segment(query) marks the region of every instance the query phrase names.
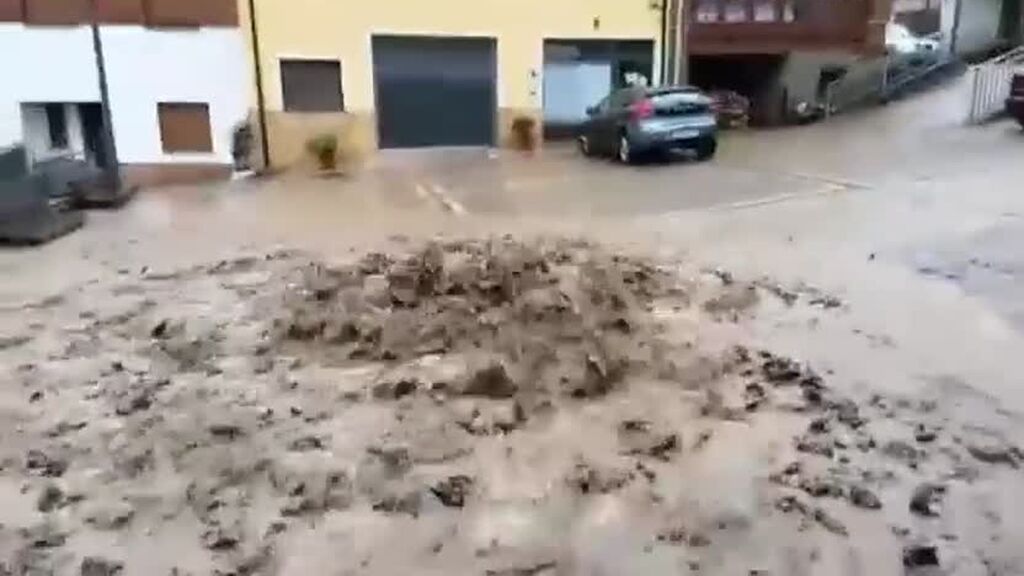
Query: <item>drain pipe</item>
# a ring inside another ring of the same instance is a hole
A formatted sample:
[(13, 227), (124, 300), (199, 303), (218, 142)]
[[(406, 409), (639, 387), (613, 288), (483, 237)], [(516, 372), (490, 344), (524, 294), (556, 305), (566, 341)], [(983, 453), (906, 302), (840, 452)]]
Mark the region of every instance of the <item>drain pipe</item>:
[(101, 35), (99, 27), (99, 11), (97, 5), (97, 0), (90, 0), (90, 23), (94, 53), (98, 78), (103, 126), (101, 134), (103, 142), (105, 164), (102, 168), (115, 192), (120, 191), (122, 186), (120, 166), (116, 144), (113, 132), (110, 102), (105, 59)]
[(668, 84), (666, 81), (668, 66), (667, 57), (668, 53), (667, 46), (668, 40), (667, 36), (668, 26), (668, 5), (671, 0), (661, 0), (661, 28), (660, 32), (661, 36), (660, 55), (660, 78), (662, 86)]
[(252, 54), (254, 63), (255, 83), (257, 94), (257, 110), (260, 129), (260, 140), (264, 171), (270, 168), (271, 162), (267, 129), (267, 118), (261, 64), (255, 0), (248, 0), (249, 17), (252, 42)]
[(955, 0), (951, 37), (949, 45), (950, 47), (950, 56), (954, 58), (956, 57), (958, 48), (958, 38), (960, 31), (962, 12), (962, 0)]
[(690, 27), (691, 5), (689, 0), (678, 0), (676, 17), (677, 41), (677, 54), (676, 59), (675, 84), (688, 85), (690, 82)]

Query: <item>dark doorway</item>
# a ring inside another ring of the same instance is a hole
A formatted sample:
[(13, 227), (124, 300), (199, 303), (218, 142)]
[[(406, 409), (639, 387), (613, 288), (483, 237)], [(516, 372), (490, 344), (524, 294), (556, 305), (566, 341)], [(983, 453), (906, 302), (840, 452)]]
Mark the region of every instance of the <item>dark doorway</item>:
[(78, 105), (84, 143), (85, 152), (87, 160), (99, 167), (106, 167), (107, 156), (103, 141), (103, 119), (102, 108), (99, 103), (83, 103)]
[(372, 43), (378, 133), (380, 148), (402, 148), (436, 146), (491, 146), (495, 143), (496, 113), (496, 41), (491, 38), (396, 36), (373, 36)]
[(1012, 45), (1017, 44), (1022, 40), (1022, 24), (1024, 24), (1024, 17), (1022, 17), (1022, 0), (1003, 0), (1000, 22), (1000, 37)]
[(780, 78), (785, 60), (785, 55), (763, 54), (749, 55), (695, 55), (690, 58), (690, 83), (706, 91), (717, 91), (721, 90), (735, 92), (749, 99), (751, 104), (751, 123), (759, 125), (772, 125), (782, 122), (785, 109), (784, 92), (780, 83)]

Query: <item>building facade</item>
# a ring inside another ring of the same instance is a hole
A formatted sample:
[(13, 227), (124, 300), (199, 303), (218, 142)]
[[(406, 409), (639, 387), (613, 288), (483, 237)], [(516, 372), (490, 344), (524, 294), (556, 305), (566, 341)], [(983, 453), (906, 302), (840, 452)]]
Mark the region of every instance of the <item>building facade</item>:
[(673, 39), (686, 61), (689, 80), (701, 88), (733, 90), (749, 98), (754, 106), (754, 120), (769, 124), (781, 122), (800, 110), (828, 105), (831, 90), (840, 78), (862, 78), (867, 85), (879, 85), (884, 74), (885, 30), (891, 15), (891, 0), (685, 0), (671, 0), (689, 8), (684, 17), (685, 40)]
[[(339, 133), (349, 145), (360, 150), (433, 146), (500, 146), (506, 143), (513, 120), (523, 115), (556, 129), (580, 120), (585, 110), (612, 89), (625, 83), (660, 82), (662, 10), (659, 0), (431, 0), (380, 0), (352, 7), (351, 3), (319, 0), (253, 0), (271, 165), (279, 168), (306, 162), (305, 144), (310, 138), (323, 133)], [(248, 3), (243, 1), (242, 12), (249, 17)]]
[(0, 50), (5, 64), (0, 99), (0, 147), (23, 142), (33, 162), (61, 155), (99, 161), (104, 153), (100, 133), (104, 129), (97, 64), (89, 22), (97, 18), (104, 48), (113, 137), (126, 180), (142, 184), (229, 175), (232, 165), (232, 132), (248, 113), (250, 75), (245, 40), (240, 31), (236, 0), (0, 0)]
[(893, 0), (893, 18), (919, 35), (936, 34), (946, 47), (957, 55), (971, 60), (980, 59), (1020, 44), (1024, 41), (1024, 2), (1020, 0)]
[(925, 36), (940, 33), (942, 29), (942, 18), (943, 4), (949, 2), (945, 0), (893, 0), (892, 8), (893, 20), (905, 26), (915, 34)]
[(995, 53), (1021, 44), (1024, 40), (1024, 0), (943, 0), (940, 10), (941, 14), (941, 30), (943, 38), (957, 55), (973, 60), (983, 59)]

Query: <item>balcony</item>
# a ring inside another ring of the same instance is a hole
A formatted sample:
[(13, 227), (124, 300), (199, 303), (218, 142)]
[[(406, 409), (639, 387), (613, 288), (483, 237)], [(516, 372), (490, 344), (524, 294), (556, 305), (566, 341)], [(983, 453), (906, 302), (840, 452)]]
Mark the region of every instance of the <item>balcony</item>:
[(136, 24), (153, 27), (238, 26), (237, 0), (0, 0), (0, 22), (22, 22), (29, 25), (44, 26), (76, 26), (89, 23), (93, 17), (93, 5), (98, 21), (105, 24)]
[(692, 0), (689, 33), (689, 49), (691, 54), (780, 54), (796, 50), (835, 50), (866, 54), (881, 53), (884, 49), (884, 29), (888, 14), (888, 2), (884, 0)]

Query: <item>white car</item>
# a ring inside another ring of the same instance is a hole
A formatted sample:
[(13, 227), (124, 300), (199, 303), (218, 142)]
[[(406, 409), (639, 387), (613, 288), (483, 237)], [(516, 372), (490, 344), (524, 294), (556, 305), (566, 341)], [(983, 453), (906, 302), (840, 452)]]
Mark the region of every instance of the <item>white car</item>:
[(889, 54), (902, 60), (907, 60), (914, 65), (937, 60), (941, 46), (940, 42), (936, 39), (917, 36), (904, 25), (894, 22), (888, 22), (886, 28), (886, 46)]

